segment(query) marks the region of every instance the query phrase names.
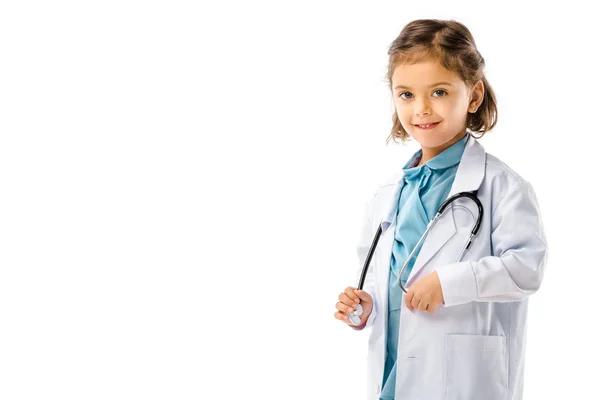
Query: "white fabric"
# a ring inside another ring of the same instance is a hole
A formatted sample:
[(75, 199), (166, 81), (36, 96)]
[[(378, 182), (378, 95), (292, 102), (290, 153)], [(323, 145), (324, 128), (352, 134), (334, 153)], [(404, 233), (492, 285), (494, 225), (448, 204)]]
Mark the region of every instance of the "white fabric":
[[(487, 153), (475, 138), (470, 137), (462, 157), (449, 197), (459, 192), (478, 190), (478, 197), (484, 208), (481, 229), (460, 262), (455, 262), (469, 236), (477, 215), (477, 207), (471, 199), (461, 198), (453, 202), (451, 208), (437, 222), (425, 240), (407, 282), (407, 290), (418, 280), (434, 271), (438, 272), (445, 301), (432, 314), (417, 310), (412, 312), (402, 303), (399, 335), (396, 386), (396, 398), (404, 400), (431, 399), (455, 399), (522, 400), (528, 297), (540, 288), (547, 257), (547, 245), (536, 197), (531, 185), (497, 158)], [(365, 327), (371, 329), (368, 346), (368, 369), (367, 400), (377, 400), (380, 394), (385, 360), (388, 280), (399, 193), (403, 183), (401, 170), (379, 188), (366, 205), (363, 225), (358, 244), (359, 274), (379, 224), (382, 223), (382, 233), (365, 280), (364, 290), (373, 295), (374, 307)]]

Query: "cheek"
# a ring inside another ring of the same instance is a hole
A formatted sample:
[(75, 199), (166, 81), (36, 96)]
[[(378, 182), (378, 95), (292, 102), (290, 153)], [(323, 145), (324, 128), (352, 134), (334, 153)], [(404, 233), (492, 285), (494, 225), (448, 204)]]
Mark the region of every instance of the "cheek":
[(462, 124), (466, 120), (467, 114), (467, 113), (459, 108), (457, 108), (450, 111), (449, 110), (448, 116), (451, 117), (454, 124)]
[(460, 102), (448, 106), (448, 110), (447, 111), (448, 115), (452, 115), (454, 117), (459, 119), (464, 116), (467, 112), (467, 104), (462, 104), (464, 103)]
[(400, 121), (404, 122), (405, 121), (410, 120), (410, 113), (407, 109), (406, 107), (398, 107), (397, 104), (395, 108), (396, 114), (400, 120)]

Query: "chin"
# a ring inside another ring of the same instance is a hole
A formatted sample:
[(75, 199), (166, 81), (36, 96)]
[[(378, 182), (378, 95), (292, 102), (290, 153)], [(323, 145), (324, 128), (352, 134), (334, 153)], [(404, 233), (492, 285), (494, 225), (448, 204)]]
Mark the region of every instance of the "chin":
[(423, 147), (432, 148), (436, 148), (445, 144), (452, 138), (440, 137), (436, 135), (418, 134), (411, 134), (411, 137)]
[(444, 145), (451, 141), (455, 136), (442, 133), (438, 132), (433, 132), (429, 133), (425, 132), (414, 132), (419, 128), (414, 128), (409, 132), (411, 137), (423, 147), (432, 148), (436, 148)]
[(429, 141), (425, 142), (419, 142), (422, 149), (423, 148), (428, 148), (433, 149), (438, 148), (444, 145), (447, 142), (434, 142)]

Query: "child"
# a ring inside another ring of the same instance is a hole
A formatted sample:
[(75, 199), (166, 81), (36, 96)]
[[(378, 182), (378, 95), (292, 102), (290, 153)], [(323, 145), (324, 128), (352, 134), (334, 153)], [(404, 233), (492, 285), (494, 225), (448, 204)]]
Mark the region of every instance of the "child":
[[(361, 270), (377, 230), (381, 224), (381, 234), (367, 273), (363, 290), (348, 286), (338, 297), (336, 318), (356, 329), (371, 328), (367, 362), (368, 369), (368, 399), (480, 399), (493, 400), (522, 399), (528, 297), (540, 288), (547, 257), (547, 245), (536, 197), (532, 185), (497, 158), (487, 153), (477, 140), (494, 127), (497, 117), (495, 94), (483, 73), (485, 64), (468, 29), (460, 22), (439, 20), (414, 20), (405, 27), (389, 49), (388, 79), (395, 106), (391, 138), (406, 141), (410, 136), (422, 146), (398, 173), (381, 186), (367, 204), (357, 251)], [(475, 201), (466, 197), (458, 198), (447, 207), (419, 247), (415, 248), (442, 202), (458, 192), (474, 192), (483, 206), (481, 224), (469, 248), (462, 254), (479, 214)], [(363, 310), (358, 326), (353, 326), (347, 315), (356, 311), (359, 301)]]

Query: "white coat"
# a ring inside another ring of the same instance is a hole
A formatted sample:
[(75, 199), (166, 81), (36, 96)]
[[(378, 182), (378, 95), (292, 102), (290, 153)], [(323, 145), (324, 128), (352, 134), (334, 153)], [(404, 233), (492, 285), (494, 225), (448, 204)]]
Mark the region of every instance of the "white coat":
[[(521, 400), (523, 391), (528, 297), (540, 288), (547, 257), (546, 239), (535, 194), (531, 185), (497, 158), (487, 153), (475, 138), (469, 137), (448, 198), (458, 192), (476, 190), (484, 209), (480, 231), (460, 262), (456, 261), (469, 236), (477, 215), (476, 203), (466, 197), (457, 199), (430, 231), (414, 264), (406, 286), (407, 290), (417, 281), (434, 271), (438, 273), (445, 302), (432, 313), (416, 309), (412, 312), (407, 308), (403, 296), (398, 340), (396, 400)], [(380, 186), (366, 205), (364, 220), (357, 249), (359, 261), (359, 274), (378, 227), (382, 222), (382, 232), (363, 287), (374, 298), (374, 308), (365, 326), (370, 331), (367, 360), (367, 400), (379, 399), (382, 382), (386, 349), (388, 281), (399, 194), (404, 180), (402, 170)]]

